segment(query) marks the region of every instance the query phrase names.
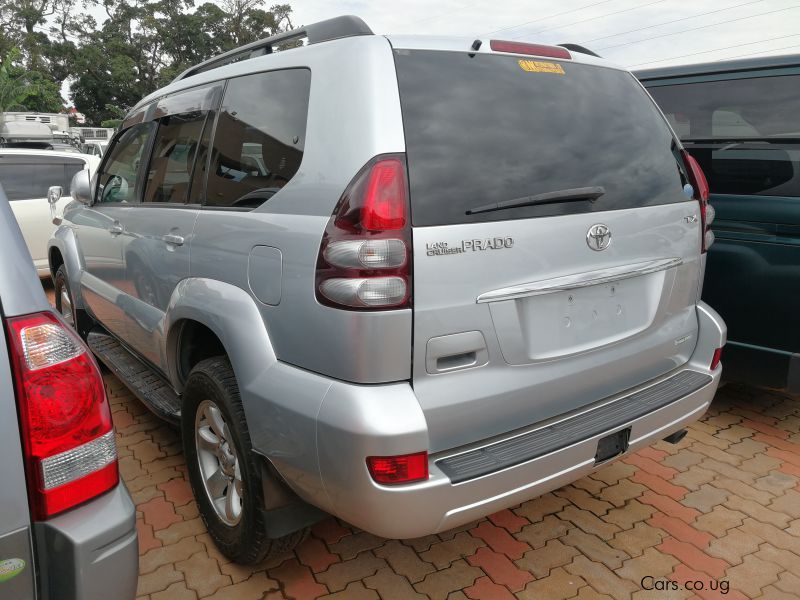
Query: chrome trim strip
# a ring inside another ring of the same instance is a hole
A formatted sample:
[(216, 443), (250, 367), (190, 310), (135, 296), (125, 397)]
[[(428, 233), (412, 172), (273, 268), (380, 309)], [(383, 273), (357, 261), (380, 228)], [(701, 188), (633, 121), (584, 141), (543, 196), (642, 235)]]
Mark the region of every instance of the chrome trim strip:
[(512, 286), (486, 292), (479, 295), (475, 302), (480, 303), (496, 302), (532, 296), (548, 294), (612, 282), (666, 270), (679, 266), (683, 263), (683, 259), (679, 257), (659, 259), (607, 268)]

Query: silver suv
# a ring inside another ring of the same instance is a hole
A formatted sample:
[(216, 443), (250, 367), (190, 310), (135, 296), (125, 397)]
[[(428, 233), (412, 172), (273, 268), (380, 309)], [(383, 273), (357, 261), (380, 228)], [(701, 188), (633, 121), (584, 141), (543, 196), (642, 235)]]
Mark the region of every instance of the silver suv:
[(93, 181), (77, 175), (63, 224), (50, 242), (50, 263), (61, 307), (100, 358), (157, 414), (180, 425), (193, 489), (209, 531), (227, 557), (249, 563), (298, 543), (306, 526), (327, 512), (380, 536), (406, 538), (446, 530), (566, 484), (625, 453), (675, 434), (704, 413), (717, 389), (726, 326), (700, 298), (710, 210), (703, 176), (633, 75), (580, 49), (486, 40), (378, 36), (356, 17), (339, 17), (251, 44), (200, 64), (132, 108)]
[(80, 600), (134, 599), (137, 590), (138, 554), (134, 504), (119, 477), (115, 439), (110, 410), (99, 369), (84, 343), (58, 316), (48, 302), (2, 186), (0, 190), (0, 408), (0, 598), (10, 600)]

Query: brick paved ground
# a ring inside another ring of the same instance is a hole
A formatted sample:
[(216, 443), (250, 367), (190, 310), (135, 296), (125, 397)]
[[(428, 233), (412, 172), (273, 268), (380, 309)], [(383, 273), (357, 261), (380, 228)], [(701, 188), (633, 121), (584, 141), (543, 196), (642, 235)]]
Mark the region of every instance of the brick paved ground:
[[(140, 598), (148, 600), (313, 598), (382, 599), (547, 598), (694, 598), (688, 591), (645, 591), (641, 579), (649, 575), (648, 585), (703, 581), (702, 598), (799, 598), (800, 584), (800, 398), (730, 385), (721, 391), (705, 419), (691, 428), (687, 437), (676, 447), (662, 442), (560, 490), (450, 532), (402, 542), (378, 538), (331, 518), (315, 526), (311, 536), (292, 555), (251, 569), (229, 563), (214, 549), (192, 499), (177, 433), (151, 415), (112, 375), (104, 376), (117, 427), (121, 472), (137, 505), (140, 542)], [(707, 590), (712, 582), (729, 582), (728, 594)]]

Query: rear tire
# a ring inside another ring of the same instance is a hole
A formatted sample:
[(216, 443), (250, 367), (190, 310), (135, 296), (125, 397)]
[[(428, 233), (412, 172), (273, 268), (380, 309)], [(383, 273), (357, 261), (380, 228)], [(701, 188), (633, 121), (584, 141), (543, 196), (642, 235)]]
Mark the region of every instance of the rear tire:
[(221, 552), (232, 561), (241, 564), (254, 564), (289, 551), (305, 538), (306, 530), (297, 531), (277, 539), (269, 539), (266, 534), (268, 516), (265, 508), (263, 477), (268, 476), (260, 463), (260, 459), (253, 451), (236, 379), (228, 359), (222, 355), (201, 361), (190, 372), (183, 394), (181, 429), (184, 452), (190, 481), (201, 515), (210, 535)]
[(76, 308), (74, 302), (73, 296), (69, 286), (69, 280), (67, 276), (66, 267), (62, 263), (57, 270), (53, 281), (54, 285), (55, 305), (56, 311), (61, 315), (63, 320), (75, 330), (76, 330), (82, 339), (86, 340), (86, 337), (94, 325), (94, 321), (85, 310)]
[(78, 309), (75, 308), (72, 294), (69, 285), (65, 265), (62, 264), (57, 270), (54, 279), (55, 309), (61, 315), (63, 320), (74, 329), (78, 331), (78, 320), (79, 318)]

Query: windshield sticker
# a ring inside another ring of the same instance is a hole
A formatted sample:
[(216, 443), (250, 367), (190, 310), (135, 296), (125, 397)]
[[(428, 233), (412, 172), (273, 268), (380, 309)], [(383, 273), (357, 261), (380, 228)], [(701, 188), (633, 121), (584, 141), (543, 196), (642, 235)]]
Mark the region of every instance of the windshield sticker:
[(550, 73), (564, 75), (565, 73), (561, 64), (548, 62), (521, 59), (517, 62), (522, 70), (529, 72)]
[(13, 558), (0, 561), (0, 583), (2, 583), (13, 578), (24, 570), (26, 564), (24, 560), (17, 558)]

